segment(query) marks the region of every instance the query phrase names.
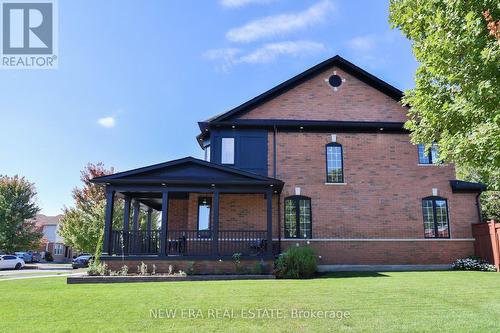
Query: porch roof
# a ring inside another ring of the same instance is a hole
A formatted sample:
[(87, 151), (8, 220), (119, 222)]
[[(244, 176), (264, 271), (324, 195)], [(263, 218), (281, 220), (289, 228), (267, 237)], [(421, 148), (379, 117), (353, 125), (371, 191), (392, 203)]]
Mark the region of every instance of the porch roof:
[(109, 185), (141, 185), (164, 186), (217, 186), (221, 185), (239, 187), (252, 186), (273, 187), (274, 191), (281, 191), (283, 187), (284, 183), (280, 180), (229, 167), (190, 157), (179, 159), (131, 170), (94, 178), (90, 181), (93, 183), (101, 183)]

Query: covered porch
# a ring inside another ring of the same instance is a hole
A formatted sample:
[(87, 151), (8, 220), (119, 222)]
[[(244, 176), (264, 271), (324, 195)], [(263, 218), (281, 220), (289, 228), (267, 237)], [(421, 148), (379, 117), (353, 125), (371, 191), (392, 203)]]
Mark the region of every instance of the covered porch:
[(196, 159), (190, 157), (148, 167), (96, 178), (92, 182), (105, 184), (107, 201), (102, 259), (113, 259), (148, 260), (152, 259), (213, 260), (232, 257), (236, 253), (242, 258), (272, 258), (279, 244), (273, 244), (273, 198), (277, 198), (283, 186), (282, 181)]

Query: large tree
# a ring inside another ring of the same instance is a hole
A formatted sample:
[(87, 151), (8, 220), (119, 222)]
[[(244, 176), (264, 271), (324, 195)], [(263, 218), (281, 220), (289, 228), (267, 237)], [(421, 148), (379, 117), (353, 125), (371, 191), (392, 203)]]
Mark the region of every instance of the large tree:
[(406, 92), (404, 102), (411, 106), (406, 127), (411, 130), (411, 138), (414, 143), (438, 143), (441, 157), (447, 161), (456, 163), (459, 171), (469, 179), (487, 183), (490, 189), (500, 191), (500, 1), (494, 0), (390, 0), (390, 20), (393, 26), (399, 28), (413, 43), (413, 52), (419, 63), (415, 79), (416, 87)]
[(0, 249), (9, 253), (16, 251), (22, 251), (38, 248), (43, 235), (35, 223), (34, 217), (40, 210), (35, 202), (36, 192), (34, 184), (30, 183), (23, 177), (16, 176), (12, 177), (4, 176), (0, 176)]

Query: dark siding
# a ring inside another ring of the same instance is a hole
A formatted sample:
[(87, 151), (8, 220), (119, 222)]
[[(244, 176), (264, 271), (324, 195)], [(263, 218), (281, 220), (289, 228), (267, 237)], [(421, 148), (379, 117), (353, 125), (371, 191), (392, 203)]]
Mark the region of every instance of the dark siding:
[(229, 166), (262, 175), (267, 176), (268, 171), (267, 164), (268, 143), (266, 130), (240, 130), (236, 129), (230, 130), (220, 129), (222, 130), (213, 130), (211, 134), (211, 162), (221, 164), (221, 138), (226, 137), (235, 138), (235, 164)]

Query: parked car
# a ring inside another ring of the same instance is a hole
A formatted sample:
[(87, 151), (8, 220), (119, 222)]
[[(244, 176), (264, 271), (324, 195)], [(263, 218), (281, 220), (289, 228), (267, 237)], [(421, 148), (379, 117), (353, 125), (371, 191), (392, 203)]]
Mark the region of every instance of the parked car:
[(72, 265), (73, 269), (82, 268), (88, 267), (89, 263), (89, 261), (94, 259), (94, 257), (90, 255), (80, 255), (72, 260)]
[(32, 261), (37, 263), (41, 262), (42, 257), (40, 253), (38, 252), (33, 252), (32, 255)]
[(14, 254), (18, 257), (24, 260), (24, 262), (30, 263), (33, 262), (33, 257), (32, 253), (28, 252), (15, 252)]
[(0, 269), (20, 269), (25, 266), (25, 264), (24, 260), (14, 255), (0, 255)]

